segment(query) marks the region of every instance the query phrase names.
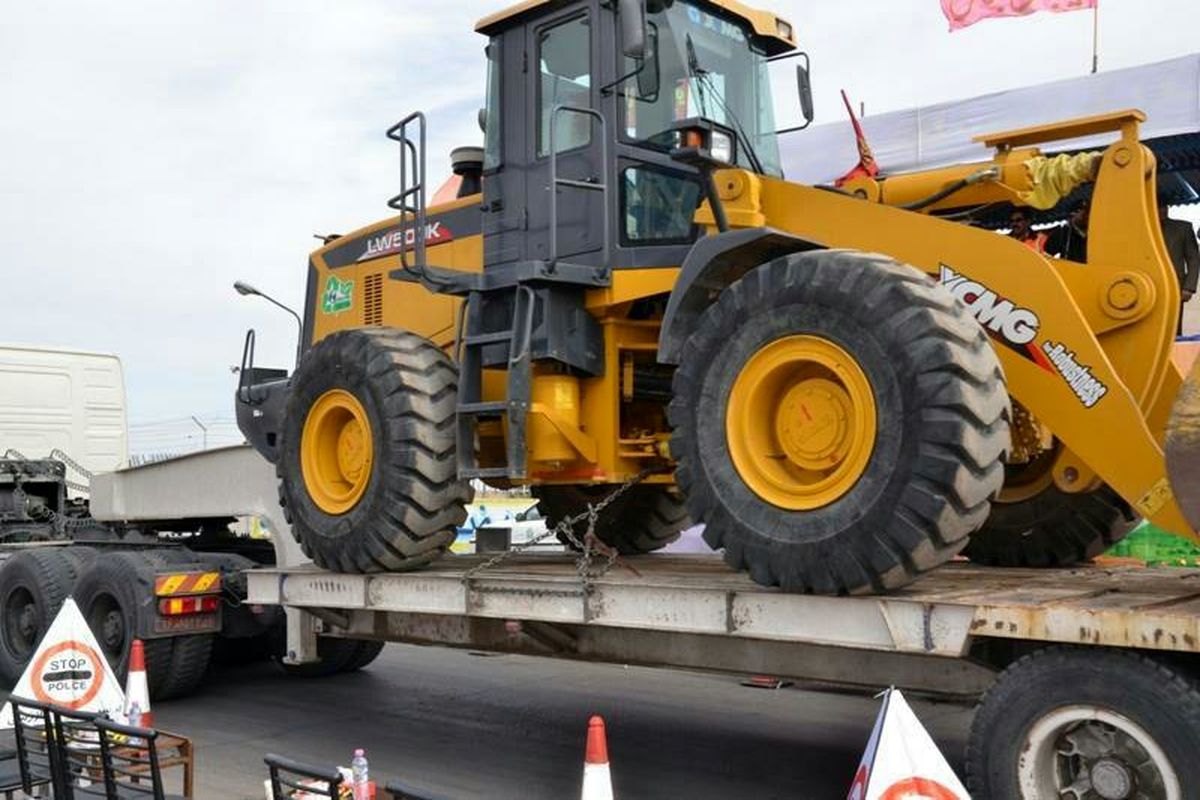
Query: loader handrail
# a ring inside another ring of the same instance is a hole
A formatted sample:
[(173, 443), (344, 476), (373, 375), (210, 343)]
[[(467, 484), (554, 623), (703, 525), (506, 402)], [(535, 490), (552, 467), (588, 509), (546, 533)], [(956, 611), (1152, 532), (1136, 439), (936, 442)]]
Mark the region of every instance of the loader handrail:
[(594, 109), (564, 105), (556, 105), (551, 112), (550, 125), (550, 166), (549, 241), (548, 271), (553, 272), (559, 258), (558, 241), (558, 188), (562, 187), (601, 192), (603, 211), (603, 246), (601, 263), (605, 269), (612, 263), (609, 198), (608, 193), (609, 185), (607, 180), (579, 180), (559, 177), (559, 154), (557, 132), (559, 115), (566, 113), (574, 113), (588, 116), (599, 123), (602, 152), (600, 174), (607, 174), (609, 162), (608, 127), (606, 119), (602, 113)]

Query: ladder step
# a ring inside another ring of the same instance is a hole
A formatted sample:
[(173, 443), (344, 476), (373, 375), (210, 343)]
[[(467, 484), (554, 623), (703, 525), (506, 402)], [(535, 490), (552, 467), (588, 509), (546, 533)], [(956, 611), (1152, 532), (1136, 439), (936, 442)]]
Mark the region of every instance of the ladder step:
[(502, 331), (498, 332), (472, 335), (467, 335), (464, 339), (466, 345), (478, 345), (510, 341), (513, 337), (512, 331)]
[(506, 478), (510, 476), (506, 467), (500, 467), (498, 468), (485, 468), (459, 469), (459, 478)]
[(497, 414), (506, 412), (509, 404), (505, 401), (488, 401), (486, 402), (477, 402), (458, 404), (457, 409), (458, 413), (468, 415)]

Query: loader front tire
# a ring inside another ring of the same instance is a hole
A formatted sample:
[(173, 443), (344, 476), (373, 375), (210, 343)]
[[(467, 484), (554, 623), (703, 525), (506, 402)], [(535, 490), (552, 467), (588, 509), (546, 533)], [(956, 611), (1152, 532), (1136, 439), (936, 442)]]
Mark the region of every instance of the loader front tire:
[[(692, 524), (679, 492), (669, 486), (641, 485), (630, 488), (603, 511), (597, 521), (595, 532), (600, 541), (616, 549), (622, 555), (638, 555), (658, 550), (677, 540), (681, 532)], [(548, 526), (553, 528), (563, 519), (585, 512), (589, 504), (599, 503), (614, 490), (613, 486), (542, 485), (533, 487), (531, 491)], [(575, 529), (576, 537), (582, 539), (587, 525), (581, 522)], [(558, 539), (568, 548), (577, 549), (570, 539), (560, 534)]]
[(1065, 493), (1051, 485), (1031, 497), (1014, 502), (994, 501), (987, 521), (972, 537), (964, 553), (974, 562), (987, 565), (1013, 567), (1063, 567), (1085, 562), (1104, 552), (1127, 535), (1140, 521), (1131, 508), (1111, 487), (1104, 485), (1091, 492), (1071, 494)]
[(861, 593), (898, 587), (955, 556), (985, 519), (1004, 478), (1002, 459), (1009, 446), (1009, 402), (1001, 367), (986, 335), (964, 306), (925, 274), (883, 256), (844, 251), (817, 251), (785, 256), (750, 270), (705, 311), (685, 346), (674, 380), (670, 417), (677, 480), (692, 518), (706, 524), (705, 539), (714, 549), (724, 548), (726, 562), (761, 584), (821, 594)]
[(450, 548), (472, 495), (469, 484), (458, 479), (455, 448), (457, 370), (451, 358), (429, 340), (405, 331), (381, 328), (339, 331), (318, 342), (305, 356), (294, 377), (287, 408), (277, 472), (280, 482), (280, 502), (302, 549), (321, 568), (354, 573), (410, 570), (431, 562)]

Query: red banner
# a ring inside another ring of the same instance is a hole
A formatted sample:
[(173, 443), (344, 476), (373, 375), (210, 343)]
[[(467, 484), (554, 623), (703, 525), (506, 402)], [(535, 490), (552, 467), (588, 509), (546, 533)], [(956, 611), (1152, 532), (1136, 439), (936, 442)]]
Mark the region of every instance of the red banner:
[(1090, 9), (1097, 7), (1098, 0), (940, 0), (943, 12), (950, 24), (950, 30), (955, 31), (973, 24), (987, 18), (1000, 17), (1025, 16), (1043, 11), (1048, 11), (1057, 13)]

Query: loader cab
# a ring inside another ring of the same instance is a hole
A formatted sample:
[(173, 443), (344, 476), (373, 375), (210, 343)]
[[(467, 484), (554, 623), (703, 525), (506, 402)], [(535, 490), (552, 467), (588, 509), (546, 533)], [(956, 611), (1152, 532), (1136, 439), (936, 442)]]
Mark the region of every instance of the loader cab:
[[(698, 170), (671, 157), (678, 144), (677, 122), (689, 118), (705, 118), (737, 132), (729, 156), (731, 164), (773, 175), (781, 174), (767, 67), (768, 58), (793, 48), (790, 26), (766, 14), (748, 20), (717, 2), (698, 0), (652, 0), (641, 8), (645, 24), (620, 17), (639, 4), (586, 0), (524, 4), (481, 21), (477, 29), (488, 35), (489, 70), (485, 130), (483, 224), (485, 269), (512, 263), (558, 259), (615, 268), (677, 266), (703, 230), (693, 222), (705, 193)], [(631, 47), (630, 37), (641, 35), (641, 47)]]

